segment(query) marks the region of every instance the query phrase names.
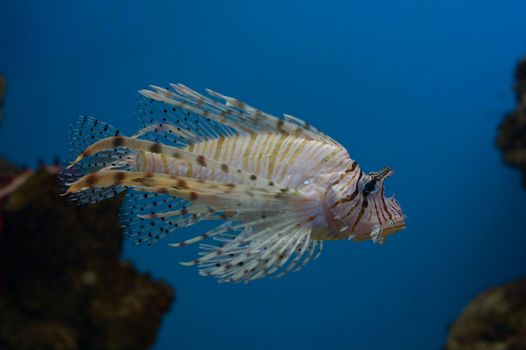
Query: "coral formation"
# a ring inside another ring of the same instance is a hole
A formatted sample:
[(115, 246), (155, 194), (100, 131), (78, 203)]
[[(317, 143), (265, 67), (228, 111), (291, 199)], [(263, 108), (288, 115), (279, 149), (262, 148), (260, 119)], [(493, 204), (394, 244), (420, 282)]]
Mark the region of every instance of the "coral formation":
[(466, 307), (461, 315), (453, 324), (447, 341), (446, 350), (463, 350), (467, 349), (474, 350), (515, 350), (526, 349), (526, 278), (510, 284), (491, 289), (480, 294)]
[[(526, 350), (526, 278), (512, 283), (485, 291), (478, 296), (466, 307), (461, 315), (451, 326), (445, 350), (472, 350)], [(500, 126), (497, 141), (497, 145), (503, 153), (504, 160), (509, 164), (523, 170), (523, 184), (526, 188), (526, 58), (518, 63), (515, 74), (516, 80), (515, 87), (518, 103), (516, 110), (508, 114)]]
[(25, 180), (6, 195), (1, 208), (4, 224), (0, 231), (0, 349), (144, 349), (152, 344), (163, 314), (168, 310), (173, 299), (173, 291), (166, 283), (152, 280), (150, 276), (137, 273), (131, 264), (120, 260), (122, 236), (118, 213), (122, 197), (87, 206), (79, 207), (59, 196), (60, 189), (57, 177), (45, 167), (35, 172), (22, 172), (3, 161), (0, 165), (2, 173), (0, 187), (7, 186), (24, 174), (29, 174)]
[(523, 173), (523, 184), (526, 188), (526, 58), (518, 63), (515, 74), (516, 83), (515, 84), (515, 90), (518, 102), (516, 110), (506, 115), (504, 120), (500, 126), (497, 141), (497, 145), (502, 151), (504, 160), (511, 165), (520, 168)]

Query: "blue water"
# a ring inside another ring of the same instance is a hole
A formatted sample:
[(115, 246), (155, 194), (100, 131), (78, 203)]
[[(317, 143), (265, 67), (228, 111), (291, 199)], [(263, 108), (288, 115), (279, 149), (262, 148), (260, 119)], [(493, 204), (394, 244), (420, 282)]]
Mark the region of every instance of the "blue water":
[(479, 290), (526, 275), (524, 212), (526, 193), (520, 185), (520, 173), (504, 165), (494, 145), (497, 124), (514, 103), (512, 71), (518, 59), (526, 53), (525, 1), (383, 0), (379, 1), (314, 2), (184, 1), (149, 2), (125, 1), (48, 1), (0, 1), (0, 71), (6, 72), (9, 83), (4, 122), (0, 130), (0, 151), (19, 164), (35, 165), (37, 157), (50, 161), (54, 155), (67, 156), (67, 129), (78, 113), (89, 113), (113, 124), (128, 134), (135, 131), (134, 109), (137, 90), (151, 84), (182, 82), (199, 90), (209, 87), (244, 100), (269, 112), (298, 115), (341, 142), (366, 172), (390, 165), (395, 171), (386, 188), (396, 194), (408, 218), (408, 229), (392, 237), (385, 246), (344, 241), (327, 243), (321, 258), (303, 271), (279, 280), (265, 280), (245, 286), (219, 285), (212, 279), (198, 277), (196, 270), (176, 264), (196, 254), (193, 246), (176, 251), (163, 243), (151, 248), (126, 244), (124, 256), (155, 277), (164, 279), (176, 288), (177, 300), (162, 326), (154, 349), (409, 349), (439, 349), (445, 340), (448, 325)]

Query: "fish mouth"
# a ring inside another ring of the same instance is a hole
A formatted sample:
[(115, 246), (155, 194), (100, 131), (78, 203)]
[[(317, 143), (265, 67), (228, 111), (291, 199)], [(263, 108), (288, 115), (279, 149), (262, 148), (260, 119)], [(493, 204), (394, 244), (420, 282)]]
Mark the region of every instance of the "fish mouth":
[(387, 236), (395, 233), (405, 229), (406, 227), (405, 219), (402, 220), (398, 222), (395, 222), (392, 224), (383, 228), (382, 233)]
[(406, 228), (406, 216), (402, 212), (402, 210), (397, 200), (393, 197), (386, 199), (386, 203), (392, 216), (391, 220), (382, 228), (382, 231), (385, 236), (393, 234)]

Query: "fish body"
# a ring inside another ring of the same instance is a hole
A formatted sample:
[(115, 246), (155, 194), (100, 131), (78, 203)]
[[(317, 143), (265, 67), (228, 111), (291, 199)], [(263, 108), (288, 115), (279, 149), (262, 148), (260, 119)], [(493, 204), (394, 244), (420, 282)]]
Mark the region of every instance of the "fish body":
[(278, 119), (241, 101), (209, 90), (209, 98), (179, 84), (168, 89), (152, 86), (152, 90), (140, 90), (145, 99), (137, 109), (142, 128), (130, 137), (123, 136), (112, 127), (91, 117), (81, 117), (72, 131), (72, 142), (75, 159), (62, 175), (67, 185), (67, 194), (80, 202), (95, 202), (127, 190), (127, 198), (121, 212), (126, 234), (139, 243), (152, 244), (181, 228), (206, 220), (223, 220), (217, 227), (203, 234), (171, 245), (178, 247), (207, 240), (216, 244), (201, 243), (200, 256), (185, 265), (199, 265), (201, 274), (214, 276), (223, 282), (247, 282), (271, 275), (279, 276), (301, 268), (320, 254), (324, 240), (350, 239), (383, 242), (386, 236), (405, 228), (405, 218), (397, 201), (384, 195), (383, 181), (393, 173), (387, 168), (368, 174), (364, 173), (341, 145), (325, 134), (301, 120), (288, 115)]

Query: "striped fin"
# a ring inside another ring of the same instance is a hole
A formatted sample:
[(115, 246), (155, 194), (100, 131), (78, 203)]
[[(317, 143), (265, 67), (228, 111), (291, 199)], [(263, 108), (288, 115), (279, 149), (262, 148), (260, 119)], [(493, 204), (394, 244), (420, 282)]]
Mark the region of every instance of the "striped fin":
[(323, 241), (321, 240), (313, 240), (309, 246), (307, 255), (306, 256), (298, 267), (294, 270), (292, 271), (297, 272), (304, 268), (311, 260), (316, 260), (319, 256), (321, 253), (323, 245)]
[(91, 116), (86, 115), (82, 115), (70, 126), (69, 137), (70, 147), (68, 155), (69, 159), (73, 159), (93, 142), (111, 136), (117, 136), (121, 133), (112, 126)]
[[(219, 210), (210, 205), (205, 205), (198, 202), (193, 203), (186, 199), (173, 197), (179, 194), (175, 191), (167, 191), (160, 187), (138, 187), (126, 194), (126, 198), (121, 210), (121, 218), (125, 231), (125, 235), (137, 244), (145, 243), (149, 245), (153, 245), (166, 236), (181, 228), (193, 225), (203, 220), (212, 220), (237, 219), (248, 213), (258, 212), (259, 216), (279, 212), (281, 208), (273, 208), (263, 209), (260, 202), (255, 201), (242, 206), (236, 205), (231, 201), (223, 200)], [(169, 244), (174, 247), (185, 246), (209, 238), (210, 232), (181, 242)]]
[(295, 249), (301, 242), (303, 240), (307, 238), (306, 233), (310, 234), (310, 230), (294, 230), (285, 237), (277, 241), (275, 245), (259, 258), (258, 264), (252, 264), (261, 270), (250, 277), (250, 280), (258, 279), (267, 276), (271, 276), (285, 264), (288, 262)]
[(275, 274), (292, 262), (297, 261), (296, 255), (303, 253), (295, 248), (310, 240), (310, 229), (307, 225), (298, 224), (298, 219), (291, 214), (282, 214), (267, 219), (263, 222), (254, 223), (250, 222), (234, 226), (225, 225), (218, 230), (207, 233), (208, 238), (213, 236), (215, 240), (221, 242), (217, 245), (201, 245), (202, 252), (200, 257), (182, 265), (199, 265), (201, 274), (207, 276), (214, 276), (221, 282), (245, 283)]
[(205, 180), (198, 180), (186, 177), (144, 172), (134, 172), (110, 170), (103, 170), (85, 176), (70, 185), (65, 194), (75, 193), (88, 190), (94, 187), (103, 188), (119, 185), (133, 187), (146, 187), (146, 190), (153, 190), (176, 197), (211, 205), (223, 210), (223, 205), (233, 203), (240, 205), (251, 202), (271, 203), (274, 207), (287, 204), (287, 200), (294, 199), (298, 201), (303, 200), (303, 193), (285, 188), (278, 188), (269, 186), (263, 187), (258, 187), (250, 185), (243, 185)]
[(168, 104), (162, 101), (158, 101), (147, 97), (141, 96), (136, 110), (138, 122), (141, 128), (133, 137), (139, 137), (156, 142), (181, 147), (221, 137), (229, 137), (238, 134), (236, 130), (211, 119), (191, 111)]
[(92, 144), (80, 153), (74, 161), (70, 163), (67, 168), (73, 167), (87, 157), (96, 155), (100, 152), (116, 148), (123, 148), (135, 151), (144, 151), (158, 154), (162, 154), (204, 168), (208, 167), (226, 175), (247, 183), (262, 186), (274, 186), (274, 182), (257, 176), (256, 174), (251, 174), (240, 168), (231, 166), (225, 163), (222, 163), (208, 157), (191, 152), (187, 150), (150, 141), (142, 140), (132, 137), (115, 136), (100, 140)]
[(210, 239), (220, 242), (220, 245), (204, 244), (201, 257), (186, 264), (200, 266), (202, 274), (215, 276), (224, 282), (247, 282), (277, 274), (281, 271), (287, 269), (287, 265), (298, 261), (297, 256), (305, 253), (305, 248), (300, 248), (310, 239), (311, 221), (302, 211), (312, 206), (312, 198), (300, 192), (294, 191), (285, 191), (275, 188), (260, 188), (252, 186), (228, 184), (160, 174), (103, 170), (80, 179), (77, 183), (71, 185), (70, 191), (81, 191), (95, 186), (101, 188), (112, 187), (117, 180), (123, 186), (136, 187), (128, 194), (122, 213), (126, 234), (137, 243), (153, 244), (181, 227), (192, 225), (202, 220), (217, 219), (228, 221), (203, 234), (171, 245), (176, 248)]
[[(161, 239), (178, 229), (192, 225), (205, 218), (207, 213), (200, 212), (196, 213), (191, 209), (191, 202), (181, 198), (175, 198), (169, 195), (160, 193), (131, 190), (126, 193), (125, 201), (122, 206), (120, 215), (124, 230), (125, 236), (130, 239), (136, 244), (143, 244), (152, 245), (156, 243)], [(164, 211), (170, 211), (174, 215), (166, 216), (157, 216), (156, 214)]]
[(304, 239), (296, 248), (295, 255), (294, 259), (289, 264), (286, 269), (285, 269), (280, 273), (275, 276), (275, 278), (279, 278), (284, 276), (293, 270), (303, 257), (309, 246), (312, 245), (312, 240), (308, 239)]
[(256, 132), (285, 133), (311, 140), (316, 140), (321, 142), (328, 143), (343, 147), (327, 135), (298, 118), (287, 115), (282, 118), (278, 118), (255, 108), (237, 99), (223, 95), (211, 90), (205, 90), (212, 98), (204, 96), (181, 84), (170, 84), (170, 88), (166, 89), (151, 85), (151, 90), (144, 89), (139, 91), (142, 95), (154, 100), (194, 113), (227, 126), (236, 130), (242, 134), (250, 134)]
[[(62, 169), (58, 177), (65, 188), (70, 183), (75, 182), (87, 174), (104, 169), (135, 170), (136, 166), (135, 159), (135, 151), (124, 149), (109, 149), (98, 153), (93, 157), (83, 159), (70, 168)], [(74, 159), (81, 152), (92, 143), (98, 140), (119, 135), (119, 131), (110, 125), (90, 116), (80, 116), (70, 129), (70, 146), (69, 155), (70, 159)], [(78, 204), (93, 203), (113, 196), (125, 190), (123, 186), (117, 185), (102, 189), (94, 188), (87, 191), (70, 195), (69, 198), (78, 202)]]
[[(228, 219), (230, 223), (235, 222), (239, 222), (250, 223), (251, 226), (265, 223), (267, 217), (278, 215), (279, 213), (283, 212), (283, 207), (278, 207), (262, 208), (260, 203), (256, 202), (241, 206), (233, 206), (227, 210), (217, 211), (214, 209), (209, 209), (207, 213), (212, 213), (216, 214), (210, 218), (214, 219)], [(225, 229), (221, 228), (220, 231), (213, 230), (186, 240), (174, 243), (168, 244), (173, 247), (180, 247), (195, 243), (214, 236), (218, 234), (222, 234), (228, 231), (245, 227), (246, 224), (240, 224), (232, 228), (232, 224)], [(228, 205), (223, 205), (224, 208), (229, 206)]]

